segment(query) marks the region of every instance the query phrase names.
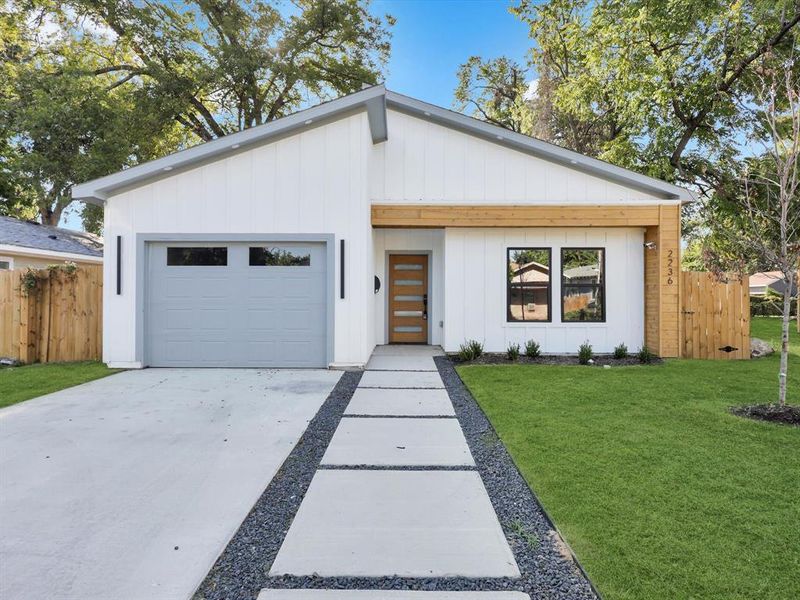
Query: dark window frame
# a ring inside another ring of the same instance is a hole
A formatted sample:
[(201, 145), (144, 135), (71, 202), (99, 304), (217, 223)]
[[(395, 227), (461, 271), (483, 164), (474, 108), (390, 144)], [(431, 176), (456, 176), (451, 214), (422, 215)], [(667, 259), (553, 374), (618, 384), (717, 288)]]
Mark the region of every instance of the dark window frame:
[[(257, 245), (259, 246), (248, 246), (248, 267), (295, 268), (304, 268), (312, 266), (311, 251), (301, 254), (295, 255), (291, 248), (287, 248), (280, 246)], [(305, 262), (298, 264), (268, 264), (265, 262), (258, 262), (254, 256), (254, 251), (266, 254), (273, 254), (273, 251), (283, 252), (295, 259), (298, 259)]]
[[(553, 267), (552, 263), (553, 255), (553, 247), (527, 246), (506, 247), (504, 271), (506, 279), (506, 323), (513, 323), (525, 324), (538, 323), (553, 323), (552, 306), (553, 280)], [(525, 320), (513, 319), (511, 312), (511, 283), (508, 278), (508, 272), (512, 251), (528, 251), (526, 250), (541, 251), (547, 251), (548, 257), (549, 279), (547, 285), (547, 319)]]
[[(166, 251), (166, 265), (169, 267), (224, 267), (228, 266), (228, 246), (220, 246), (216, 245), (214, 246), (167, 246)], [(182, 251), (191, 250), (223, 250), (222, 258), (224, 258), (224, 262), (220, 263), (192, 264), (178, 263), (172, 262), (171, 252), (176, 250)]]
[[(561, 284), (560, 288), (561, 304), (561, 322), (570, 324), (573, 323), (606, 323), (607, 315), (606, 304), (607, 306), (606, 285), (606, 247), (562, 247), (560, 250), (560, 276)], [(564, 253), (570, 251), (596, 251), (601, 253), (601, 276), (602, 282), (599, 284), (573, 284), (565, 283), (564, 272)], [(564, 291), (566, 287), (576, 287), (578, 286), (590, 286), (599, 289), (602, 300), (601, 315), (601, 319), (581, 320), (565, 320), (565, 313), (564, 309), (565, 295)]]

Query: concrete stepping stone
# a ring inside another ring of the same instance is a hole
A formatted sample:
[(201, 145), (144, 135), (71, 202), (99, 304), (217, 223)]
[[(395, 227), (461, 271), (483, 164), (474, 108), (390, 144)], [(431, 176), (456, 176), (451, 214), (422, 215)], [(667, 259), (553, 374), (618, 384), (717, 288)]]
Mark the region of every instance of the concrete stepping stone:
[(388, 370), (411, 371), (437, 371), (436, 364), (431, 356), (411, 356), (389, 355), (379, 355), (371, 357), (366, 366), (366, 370)]
[(479, 475), (476, 471), (321, 470), (316, 473), (270, 570), (270, 575), (381, 577), (387, 576), (428, 577), (519, 577), (520, 573)]
[(530, 600), (530, 595), (520, 592), (465, 592), (431, 591), (372, 590), (328, 590), (316, 589), (312, 590), (292, 589), (263, 589), (256, 600), (410, 600)]
[(444, 389), (444, 385), (438, 372), (428, 371), (417, 371), (413, 372), (403, 371), (364, 371), (358, 388), (403, 388), (407, 389), (422, 388), (435, 388)]
[(446, 390), (440, 389), (419, 389), (411, 390), (399, 389), (357, 388), (345, 411), (344, 415), (401, 416), (454, 416), (455, 412)]
[(475, 466), (474, 461), (457, 419), (437, 418), (426, 419), (388, 418), (342, 418), (322, 459), (322, 464), (328, 466)]

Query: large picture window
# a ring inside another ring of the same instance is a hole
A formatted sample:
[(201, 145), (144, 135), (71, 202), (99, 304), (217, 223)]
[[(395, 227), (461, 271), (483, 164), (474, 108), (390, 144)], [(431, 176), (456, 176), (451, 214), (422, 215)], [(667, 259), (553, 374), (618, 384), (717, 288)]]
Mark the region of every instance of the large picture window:
[(507, 322), (551, 321), (551, 286), (551, 250), (547, 248), (509, 248), (507, 252)]
[(562, 322), (605, 322), (605, 250), (601, 248), (563, 248), (561, 252), (561, 278)]

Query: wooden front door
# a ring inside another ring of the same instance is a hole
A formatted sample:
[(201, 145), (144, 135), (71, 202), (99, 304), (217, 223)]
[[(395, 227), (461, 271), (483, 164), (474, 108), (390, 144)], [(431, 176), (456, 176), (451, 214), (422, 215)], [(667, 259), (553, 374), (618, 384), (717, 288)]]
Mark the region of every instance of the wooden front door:
[(415, 343), (424, 344), (428, 343), (428, 255), (389, 255), (388, 291), (389, 295), (389, 343)]

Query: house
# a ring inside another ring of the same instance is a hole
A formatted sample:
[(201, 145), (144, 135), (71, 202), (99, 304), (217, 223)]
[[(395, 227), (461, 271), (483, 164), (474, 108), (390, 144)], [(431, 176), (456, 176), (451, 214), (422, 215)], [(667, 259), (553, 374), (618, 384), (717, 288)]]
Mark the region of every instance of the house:
[[(535, 338), (547, 353), (572, 353), (586, 340), (602, 353), (622, 342), (633, 348), (645, 344), (661, 357), (679, 355), (679, 224), (681, 204), (692, 199), (688, 190), (375, 86), (259, 126), (73, 187), (74, 198), (105, 206), (105, 234), (110, 243), (104, 268), (104, 361), (116, 367), (187, 366), (339, 367), (365, 364), (377, 343), (433, 343), (453, 352), (466, 339), (482, 340), (487, 351), (504, 351), (509, 343)], [(519, 267), (509, 250), (522, 249), (546, 266), (523, 315), (508, 307), (520, 303), (509, 287), (509, 271)], [(591, 276), (573, 283), (563, 267), (591, 269)], [(552, 310), (538, 310), (543, 293)]]
[[(763, 272), (755, 273), (749, 277), (749, 288), (751, 296), (764, 296), (768, 289), (782, 296), (787, 285), (783, 282), (783, 274), (779, 271), (771, 271), (769, 272)], [(797, 296), (797, 284), (793, 282), (791, 297)]]
[(101, 238), (89, 233), (42, 225), (36, 222), (26, 221), (10, 217), (0, 216), (0, 270), (21, 270), (27, 268), (42, 268), (52, 264), (71, 262), (78, 264), (101, 264), (103, 260), (103, 244)]

